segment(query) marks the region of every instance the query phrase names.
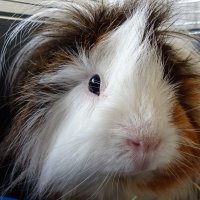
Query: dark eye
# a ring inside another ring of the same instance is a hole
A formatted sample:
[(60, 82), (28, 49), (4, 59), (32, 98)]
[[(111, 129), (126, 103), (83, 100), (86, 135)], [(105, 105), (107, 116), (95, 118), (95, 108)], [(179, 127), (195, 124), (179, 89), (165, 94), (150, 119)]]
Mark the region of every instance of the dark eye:
[(93, 75), (89, 81), (88, 87), (89, 91), (99, 96), (100, 94), (100, 82), (101, 84), (100, 76), (98, 74), (94, 74), (96, 75)]

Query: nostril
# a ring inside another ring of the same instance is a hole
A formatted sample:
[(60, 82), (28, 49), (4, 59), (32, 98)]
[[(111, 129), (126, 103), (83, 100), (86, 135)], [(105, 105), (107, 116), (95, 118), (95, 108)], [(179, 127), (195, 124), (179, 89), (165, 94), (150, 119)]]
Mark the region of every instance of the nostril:
[(160, 139), (152, 137), (148, 138), (150, 137), (146, 138), (148, 137), (141, 139), (128, 139), (127, 142), (128, 146), (130, 147), (134, 150), (144, 151), (148, 152), (157, 150), (159, 148), (161, 141)]
[(133, 147), (137, 147), (141, 146), (141, 142), (138, 140), (134, 140), (128, 139), (127, 142), (129, 146)]

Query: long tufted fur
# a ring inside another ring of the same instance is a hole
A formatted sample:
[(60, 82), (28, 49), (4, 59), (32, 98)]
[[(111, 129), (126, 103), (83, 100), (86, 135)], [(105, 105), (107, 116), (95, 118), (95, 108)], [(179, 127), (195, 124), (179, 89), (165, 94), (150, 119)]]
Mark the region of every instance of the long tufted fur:
[[(200, 87), (199, 76), (199, 56), (193, 45), (197, 41), (173, 25), (173, 7), (171, 3), (157, 0), (145, 1), (134, 0), (117, 3), (99, 2), (75, 3), (62, 0), (48, 3), (43, 10), (18, 25), (10, 34), (2, 51), (0, 73), (3, 81), (2, 90), (2, 104), (8, 105), (9, 118), (1, 129), (7, 134), (1, 144), (1, 154), (2, 165), (7, 158), (11, 158), (13, 162), (8, 185), (2, 191), (3, 193), (20, 183), (30, 188), (29, 198), (55, 199), (54, 195), (58, 195), (58, 199), (63, 199), (130, 200), (135, 194), (139, 200), (155, 199), (162, 200), (188, 199), (197, 200), (199, 195), (198, 182), (200, 161), (199, 108), (200, 97), (198, 92)], [(147, 169), (137, 169), (137, 156), (126, 146), (125, 140), (136, 135), (148, 138), (157, 137), (162, 141), (157, 152), (144, 154), (148, 157), (150, 163)], [(94, 73), (99, 73), (102, 81), (100, 97), (98, 97), (88, 91), (88, 81)], [(19, 35), (23, 44), (11, 63), (6, 60), (13, 52), (8, 52)]]

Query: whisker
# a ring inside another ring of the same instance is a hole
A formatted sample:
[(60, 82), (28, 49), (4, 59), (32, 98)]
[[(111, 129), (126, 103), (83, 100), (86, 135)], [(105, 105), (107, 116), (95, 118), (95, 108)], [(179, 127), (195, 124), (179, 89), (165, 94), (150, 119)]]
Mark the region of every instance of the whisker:
[[(182, 161), (177, 159), (176, 158), (176, 162), (180, 164), (181, 165), (183, 165), (192, 171), (196, 172), (196, 170), (195, 170), (186, 164), (185, 162), (189, 162), (187, 163), (192, 164), (187, 160)], [(188, 177), (190, 175), (184, 171), (181, 167), (178, 166), (180, 165), (175, 165), (180, 168), (182, 172), (183, 171)]]
[(180, 151), (182, 154), (192, 156), (190, 157), (200, 158), (200, 156), (194, 155), (189, 153), (183, 152), (185, 151)]
[[(196, 110), (200, 109), (200, 106), (195, 106), (197, 107), (194, 107), (190, 109), (184, 111), (184, 113), (189, 113), (195, 110)], [(183, 115), (182, 113), (177, 115), (176, 113), (175, 118), (177, 118)]]
[(117, 200), (119, 200), (119, 184), (120, 174), (117, 178), (117, 186), (116, 184), (117, 188), (116, 186), (117, 192)]
[(180, 180), (180, 176), (179, 178), (174, 172), (172, 168), (171, 170), (171, 167), (168, 163), (168, 169), (170, 173), (174, 176), (178, 183), (182, 184), (183, 180), (181, 178)]
[(192, 183), (200, 192), (200, 185), (196, 184), (198, 183), (192, 182)]
[(102, 190), (104, 183), (105, 185), (109, 182), (110, 178), (110, 176), (109, 178), (110, 174), (109, 172), (103, 180), (101, 184), (100, 184), (95, 192), (95, 193), (92, 194), (90, 198), (88, 198), (88, 200), (91, 199), (95, 198), (95, 196)]
[(82, 181), (73, 188), (69, 190), (69, 191), (64, 194), (59, 198), (56, 200), (61, 200), (68, 195), (76, 190), (82, 185), (89, 179), (97, 173), (97, 170), (88, 176)]

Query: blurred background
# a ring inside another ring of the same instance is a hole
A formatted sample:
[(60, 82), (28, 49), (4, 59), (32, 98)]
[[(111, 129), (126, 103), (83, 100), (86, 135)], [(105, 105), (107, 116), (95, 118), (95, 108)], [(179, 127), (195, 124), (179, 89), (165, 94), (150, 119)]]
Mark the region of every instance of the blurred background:
[[(1, 48), (4, 38), (1, 36), (3, 36), (10, 26), (12, 24), (18, 21), (22, 20), (38, 10), (40, 8), (39, 4), (42, 0), (0, 0), (0, 46)], [(177, 23), (178, 26), (189, 29), (190, 30), (192, 34), (200, 34), (200, 0), (177, 0), (177, 10), (180, 11), (181, 9), (181, 18)]]
[(2, 46), (4, 41), (4, 35), (11, 25), (18, 22), (18, 21), (22, 20), (35, 12), (40, 8), (39, 6), (39, 2), (41, 2), (41, 0), (0, 0), (0, 50)]

